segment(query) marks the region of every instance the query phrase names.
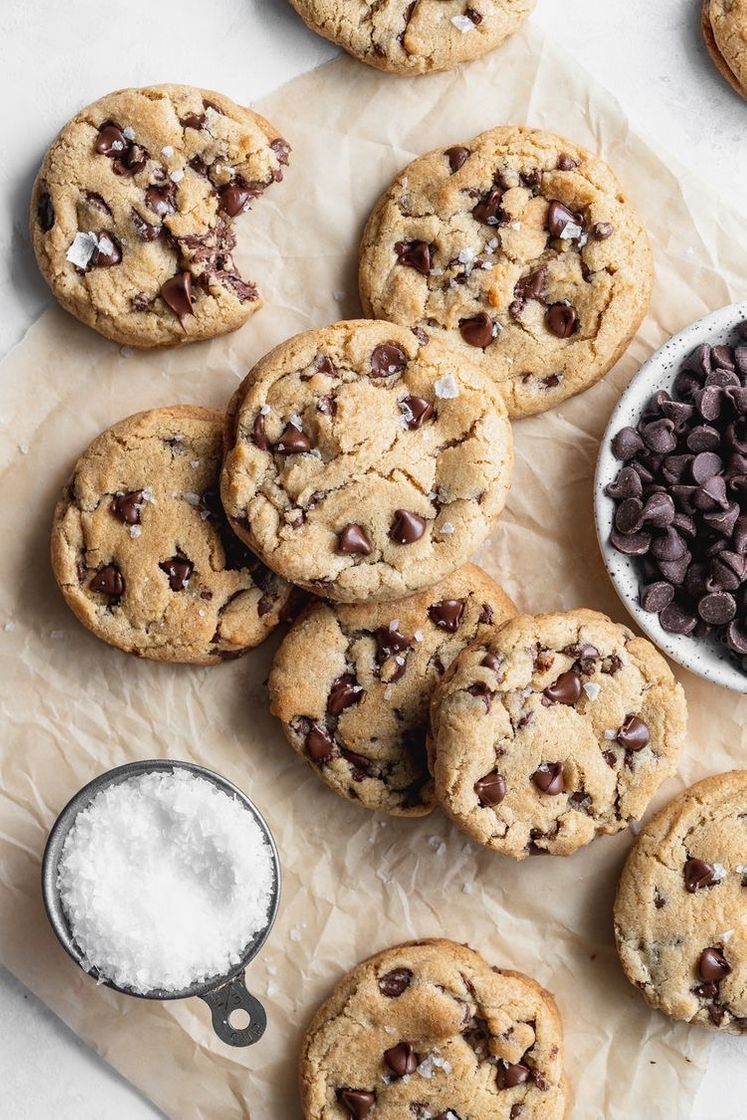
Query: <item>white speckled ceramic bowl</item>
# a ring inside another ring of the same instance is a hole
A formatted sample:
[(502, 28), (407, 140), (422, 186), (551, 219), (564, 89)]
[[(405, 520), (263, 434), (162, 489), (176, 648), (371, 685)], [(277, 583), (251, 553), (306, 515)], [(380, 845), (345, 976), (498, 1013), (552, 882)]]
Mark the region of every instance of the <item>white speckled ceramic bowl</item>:
[(672, 634), (663, 629), (656, 614), (645, 612), (639, 604), (638, 593), (640, 577), (636, 560), (617, 552), (609, 542), (614, 513), (614, 502), (603, 493), (606, 485), (615, 479), (622, 465), (611, 452), (611, 439), (624, 426), (635, 426), (647, 401), (658, 390), (669, 390), (686, 357), (701, 343), (734, 345), (736, 339), (735, 330), (738, 324), (747, 319), (747, 300), (716, 311), (696, 322), (668, 341), (643, 365), (621, 397), (611, 416), (600, 446), (594, 486), (595, 519), (598, 538), (606, 566), (619, 597), (642, 631), (665, 653), (680, 664), (708, 680), (737, 692), (747, 694), (747, 674), (724, 645), (714, 639), (695, 638)]

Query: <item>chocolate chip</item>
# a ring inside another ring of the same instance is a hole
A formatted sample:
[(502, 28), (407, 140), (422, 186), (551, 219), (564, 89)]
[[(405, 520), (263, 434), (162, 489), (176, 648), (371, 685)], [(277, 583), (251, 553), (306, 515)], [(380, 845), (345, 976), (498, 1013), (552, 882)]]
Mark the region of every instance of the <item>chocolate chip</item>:
[(483, 224), (492, 225), (498, 225), (499, 221), (502, 216), (501, 207), (503, 192), (498, 189), (492, 189), (485, 194), (472, 210), (472, 214), (475, 220)]
[(559, 156), (557, 164), (558, 170), (565, 171), (569, 171), (575, 169), (580, 165), (580, 161), (564, 153)]
[(645, 444), (654, 453), (664, 455), (674, 451), (677, 446), (677, 439), (674, 433), (674, 422), (668, 419), (663, 418), (643, 425), (639, 430)]
[(674, 501), (670, 495), (664, 492), (654, 492), (648, 498), (641, 513), (642, 521), (658, 528), (666, 527), (674, 522), (676, 514)]
[(177, 273), (163, 284), (160, 290), (160, 296), (181, 321), (188, 315), (193, 314), (192, 285), (191, 275), (188, 270)]
[(559, 795), (565, 790), (563, 765), (560, 761), (553, 763), (543, 763), (541, 767), (536, 770), (532, 776), (533, 782), (540, 791), (551, 796)]
[(449, 149), (444, 153), (449, 162), (450, 169), (452, 174), (458, 171), (464, 164), (471, 154), (470, 150), (462, 146), (455, 146)]
[(291, 145), (283, 138), (279, 137), (272, 141), (270, 145), (279, 163), (284, 166), (288, 164), (291, 151)]
[(352, 557), (356, 552), (360, 556), (366, 557), (371, 555), (371, 543), (368, 539), (361, 525), (357, 525), (352, 522), (337, 534), (337, 551)]
[(521, 301), (535, 300), (541, 302), (543, 301), (548, 272), (546, 267), (542, 267), (522, 276), (516, 283), (514, 287), (514, 296)]
[(633, 555), (637, 556), (644, 555), (648, 552), (651, 546), (651, 534), (645, 530), (630, 534), (622, 534), (615, 528), (610, 535), (611, 544), (620, 552), (626, 555)]
[(413, 1074), (417, 1068), (419, 1060), (411, 1043), (404, 1041), (384, 1051), (384, 1061), (393, 1076), (399, 1078)]
[(117, 494), (113, 499), (111, 505), (112, 512), (123, 522), (130, 525), (140, 524), (141, 518), (141, 512), (144, 502), (144, 493), (141, 489), (125, 493)]
[(632, 467), (627, 466), (622, 468), (616, 479), (605, 487), (605, 494), (616, 500), (622, 500), (633, 497), (640, 498), (643, 492), (643, 487), (640, 476)]
[(711, 982), (717, 983), (730, 973), (732, 969), (722, 952), (718, 948), (708, 947), (701, 953), (697, 967), (697, 972), (700, 979), (707, 983)]
[(691, 857), (687, 861), (684, 868), (684, 877), (686, 889), (689, 893), (695, 893), (697, 890), (713, 886), (718, 882), (714, 866), (700, 859)]
[(151, 242), (157, 240), (163, 231), (162, 225), (153, 225), (149, 223), (133, 208), (131, 211), (131, 219), (137, 234), (140, 239), (146, 242)]
[(146, 206), (160, 217), (162, 217), (175, 212), (174, 189), (172, 185), (162, 186), (152, 185), (146, 189), (145, 195)]
[(624, 461), (632, 459), (640, 452), (644, 449), (644, 443), (641, 437), (634, 428), (628, 426), (619, 430), (613, 438), (611, 445), (612, 452), (617, 459)]
[(604, 222), (594, 223), (592, 230), (592, 236), (597, 240), (606, 240), (614, 233), (614, 226), (610, 223)]
[(328, 732), (317, 723), (312, 723), (306, 737), (305, 746), (308, 755), (315, 763), (324, 763), (334, 754), (334, 743)]
[(525, 1083), (529, 1081), (531, 1076), (531, 1070), (525, 1065), (520, 1063), (514, 1064), (501, 1060), (499, 1063), (497, 1073), (497, 1084), (500, 1089), (509, 1089)]
[(574, 307), (563, 303), (554, 303), (548, 309), (545, 316), (545, 322), (549, 331), (557, 337), (563, 339), (569, 338), (578, 328), (578, 316)]
[(372, 548), (371, 544), (362, 526), (355, 523), (349, 523), (338, 533), (337, 544), (337, 551), (342, 554), (349, 554), (370, 555)]
[(478, 623), (483, 625), (486, 624), (491, 624), (494, 620), (494, 612), (492, 607), (487, 603), (483, 603), (481, 606), (480, 614), (478, 618)]
[(400, 264), (410, 268), (425, 276), (429, 275), (432, 267), (431, 254), (431, 247), (427, 242), (419, 240), (399, 241), (395, 243), (394, 250)]
[(454, 633), (458, 630), (465, 608), (464, 600), (445, 599), (431, 605), (427, 612), (431, 620), (437, 627), (450, 633)]
[(184, 129), (191, 128), (197, 131), (201, 130), (203, 128), (205, 121), (205, 114), (202, 114), (191, 113), (180, 119), (180, 123)]
[(466, 343), (477, 348), (485, 349), (494, 340), (494, 323), (487, 313), (483, 312), (474, 317), (461, 320), (459, 324), (460, 333)]
[(120, 128), (110, 121), (106, 121), (100, 126), (94, 146), (95, 151), (108, 157), (113, 158), (121, 156), (128, 148), (128, 142)]
[(416, 513), (398, 508), (395, 512), (389, 533), (390, 539), (401, 545), (414, 543), (424, 535), (427, 523), (425, 518)]
[(411, 430), (416, 430), (421, 428), (424, 422), (430, 419), (434, 416), (434, 408), (432, 404), (423, 398), (411, 395), (404, 398), (399, 403), (405, 417), (407, 427)]
[(365, 1090), (346, 1088), (342, 1088), (337, 1091), (338, 1100), (347, 1110), (352, 1120), (364, 1120), (368, 1116), (376, 1101), (375, 1092)]
[(179, 592), (185, 589), (192, 574), (194, 569), (194, 565), (189, 559), (179, 556), (174, 556), (158, 564), (159, 568), (169, 577), (169, 585), (172, 591)]
[(292, 423), (288, 423), (282, 433), (279, 440), (275, 446), (275, 451), (279, 453), (288, 455), (305, 453), (311, 450), (312, 444), (308, 436), (300, 429)]
[(48, 232), (53, 228), (55, 221), (55, 213), (51, 198), (48, 192), (44, 192), (40, 194), (37, 206), (37, 221), (43, 232)]
[(494, 770), (475, 782), (474, 789), (480, 805), (484, 807), (500, 804), (506, 796), (506, 780)]
[(108, 597), (111, 601), (118, 600), (125, 592), (125, 580), (117, 565), (109, 564), (98, 570), (89, 583), (90, 590), (100, 593)]
[(239, 182), (235, 182), (223, 188), (219, 196), (219, 208), (231, 217), (236, 217), (244, 210), (251, 199), (256, 196), (246, 185)]
[(122, 252), (119, 244), (113, 235), (100, 231), (97, 235), (98, 243), (91, 259), (89, 268), (106, 268), (118, 265), (122, 259)]
[(628, 498), (621, 502), (616, 511), (614, 520), (616, 529), (621, 533), (629, 535), (637, 532), (642, 528), (644, 503), (638, 498)]
[(252, 441), (260, 450), (269, 451), (271, 446), (265, 431), (265, 419), (262, 413), (258, 412), (255, 418), (252, 429)]
[(546, 687), (543, 691), (543, 695), (551, 702), (572, 706), (577, 703), (581, 696), (583, 691), (582, 681), (578, 673), (574, 670), (570, 670), (561, 674), (556, 681)]
[(627, 750), (638, 751), (646, 747), (650, 741), (650, 732), (648, 726), (641, 718), (631, 714), (626, 717), (616, 734), (617, 742)]
[(388, 972), (380, 977), (378, 983), (379, 989), (382, 994), (388, 998), (399, 998), (410, 985), (413, 977), (413, 971), (407, 968), (397, 968)]
[(331, 716), (339, 716), (344, 710), (361, 702), (363, 695), (363, 688), (357, 684), (356, 678), (351, 674), (347, 673), (336, 678), (330, 689), (327, 702), (327, 713)]
[(401, 653), (410, 648), (411, 642), (398, 628), (391, 624), (380, 628), (376, 631), (377, 649), (377, 657), (380, 664), (395, 654)]
[(640, 589), (639, 599), (642, 609), (649, 613), (659, 613), (673, 601), (675, 593), (674, 587), (665, 581), (656, 581)]
[(676, 602), (674, 602), (660, 612), (659, 619), (662, 628), (668, 632), (681, 635), (691, 634), (697, 624), (697, 617)]
[(580, 216), (572, 211), (564, 204), (558, 200), (550, 200), (546, 220), (546, 228), (552, 237), (561, 237), (566, 228), (570, 224), (581, 226), (583, 221)]
[(480, 665), (496, 672), (500, 670), (502, 663), (499, 658), (492, 654), (488, 653), (483, 658), (480, 663)]
[(376, 346), (371, 355), (370, 363), (373, 376), (388, 376), (401, 373), (406, 367), (408, 360), (404, 351), (396, 343), (383, 343)]

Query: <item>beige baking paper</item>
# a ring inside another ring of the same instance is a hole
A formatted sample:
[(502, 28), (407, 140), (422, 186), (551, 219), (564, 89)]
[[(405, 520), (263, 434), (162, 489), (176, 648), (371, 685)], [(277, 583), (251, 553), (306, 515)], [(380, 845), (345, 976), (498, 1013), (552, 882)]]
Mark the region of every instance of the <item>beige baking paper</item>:
[[(441, 935), (471, 942), (494, 964), (525, 970), (556, 993), (566, 1025), (567, 1060), (577, 1120), (685, 1120), (708, 1058), (710, 1036), (650, 1012), (617, 966), (611, 935), (611, 909), (616, 877), (633, 836), (600, 839), (570, 859), (531, 859), (521, 864), (475, 849), (438, 814), (415, 823), (374, 816), (333, 796), (289, 749), (266, 709), (263, 685), (273, 644), (242, 660), (206, 670), (138, 662), (105, 646), (79, 627), (54, 586), (48, 562), (48, 529), (54, 501), (77, 455), (100, 430), (133, 411), (179, 401), (221, 405), (260, 354), (294, 332), (359, 314), (355, 280), (356, 244), (371, 204), (405, 162), (437, 145), (447, 147), (493, 125), (512, 122), (554, 129), (607, 157), (646, 219), (656, 252), (657, 284), (651, 313), (624, 359), (604, 383), (552, 413), (516, 424), (517, 469), (508, 512), (479, 558), (525, 609), (596, 607), (626, 621), (600, 560), (592, 523), (592, 477), (599, 436), (624, 384), (655, 347), (690, 321), (745, 294), (743, 227), (737, 217), (630, 131), (616, 102), (530, 29), (493, 56), (452, 74), (422, 79), (394, 79), (342, 58), (287, 86), (258, 106), (291, 140), (295, 152), (285, 181), (244, 218), (244, 269), (260, 280), (268, 305), (237, 335), (168, 354), (128, 355), (54, 308), (46, 313), (0, 367), (7, 425), (1, 444), (0, 645), (4, 691), (0, 805), (1, 960), (84, 1039), (175, 1120), (292, 1120), (300, 1114), (295, 1090), (296, 1056), (304, 1023), (345, 969), (375, 950), (407, 938)], [(40, 901), (39, 864), (47, 830), (66, 800), (94, 775), (126, 761), (158, 756), (192, 760), (226, 774), (253, 797), (272, 824), (285, 874), (280, 919), (265, 951), (248, 969), (248, 984), (268, 1006), (269, 1028), (261, 1043), (244, 1051), (223, 1047), (211, 1032), (207, 1008), (197, 1000), (160, 1005), (123, 997), (95, 985), (68, 960), (48, 929)], [(745, 701), (682, 672), (692, 718), (679, 778), (667, 784), (658, 803), (698, 777), (745, 763)]]

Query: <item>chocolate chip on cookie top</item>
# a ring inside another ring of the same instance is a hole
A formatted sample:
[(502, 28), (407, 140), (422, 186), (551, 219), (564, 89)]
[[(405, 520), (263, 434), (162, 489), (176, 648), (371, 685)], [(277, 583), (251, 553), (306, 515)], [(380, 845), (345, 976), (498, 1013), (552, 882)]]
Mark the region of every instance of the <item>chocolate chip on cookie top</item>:
[(713, 776), (695, 784), (668, 804), (640, 833), (622, 871), (615, 903), (615, 929), (618, 952), (626, 974), (650, 1004), (674, 1018), (733, 1033), (747, 1034), (747, 928), (745, 922), (747, 891), (747, 771), (739, 770)]
[(567, 1105), (561, 1022), (553, 996), (524, 974), (491, 968), (476, 951), (445, 939), (407, 943), (385, 950), (358, 965), (339, 982), (329, 999), (319, 1008), (304, 1037), (300, 1060), (301, 1099), (305, 1120), (346, 1120), (380, 1116), (381, 1120), (486, 1120), (499, 1117), (527, 1120), (563, 1120)]
[(511, 601), (485, 571), (468, 564), (433, 587), (391, 604), (332, 605), (315, 602), (293, 625), (277, 651), (268, 683), (271, 706), (292, 746), (335, 792), (367, 808), (404, 816), (420, 816), (432, 810), (435, 795), (426, 760), (426, 737), (429, 704), (434, 688), (459, 651), (476, 639), (488, 626), (500, 624), (516, 612)]
[(100, 638), (125, 651), (154, 660), (208, 664), (234, 657), (259, 644), (277, 625), (292, 603), (293, 590), (260, 562), (231, 531), (217, 492), (221, 458), (223, 413), (193, 406), (177, 406), (141, 413), (122, 421), (98, 436), (78, 461), (54, 514), (51, 545), (54, 574), (69, 606), (81, 621)]
[(436, 747), (430, 752), (438, 799), (452, 819), (477, 842), (520, 859), (538, 852), (568, 855), (600, 833), (615, 833), (640, 816), (660, 783), (673, 772), (685, 733), (686, 712), (684, 694), (666, 662), (651, 644), (595, 611), (575, 610), (565, 614), (519, 615), (460, 654), (431, 702)]
[(39, 266), (59, 302), (75, 316), (116, 342), (143, 348), (172, 346), (225, 333), (240, 326), (262, 304), (255, 285), (241, 276), (232, 257), (236, 242), (234, 219), (282, 175), (291, 148), (267, 121), (220, 94), (185, 86), (163, 85), (113, 92), (82, 111), (65, 126), (48, 150), (34, 185), (31, 208), (32, 238)]
[(380, 322), (352, 321), (304, 333), (278, 346), (253, 369), (229, 405), (228, 446), (222, 477), (222, 501), (236, 531), (269, 566), (285, 578), (327, 598), (345, 602), (392, 600), (434, 583), (463, 563), (488, 534), (504, 506), (512, 473), (512, 437), (503, 402), (497, 389), (480, 371), (422, 333)]
[(403, 74), (420, 74), (450, 69), (486, 54), (515, 32), (534, 7), (535, 0), (455, 0), (445, 4), (440, 0), (338, 0), (291, 0), (292, 4), (311, 28), (340, 46), (361, 61), (376, 68)]
[(480, 365), (504, 392), (509, 413), (515, 418), (543, 411), (597, 382), (620, 356), (647, 311), (652, 282), (652, 258), (646, 233), (608, 166), (585, 150), (555, 134), (518, 127), (501, 127), (482, 134), (462, 146), (440, 149), (420, 157), (405, 168), (377, 203), (364, 233), (360, 261), (360, 288), (364, 310), (375, 317), (425, 329)]

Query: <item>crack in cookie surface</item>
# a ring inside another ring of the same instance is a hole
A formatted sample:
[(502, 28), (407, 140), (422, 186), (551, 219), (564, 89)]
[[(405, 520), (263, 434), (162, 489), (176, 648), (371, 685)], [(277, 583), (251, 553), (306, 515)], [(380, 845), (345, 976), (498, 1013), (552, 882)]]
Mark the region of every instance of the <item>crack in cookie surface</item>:
[(236, 242), (234, 222), (273, 183), (282, 179), (290, 147), (267, 121), (220, 94), (187, 86), (164, 85), (112, 93), (83, 110), (65, 126), (46, 154), (34, 186), (31, 209), (32, 239), (40, 268), (62, 306), (107, 337), (124, 344), (144, 348), (170, 346), (214, 336), (237, 328), (262, 304), (255, 285), (241, 277), (232, 258)]
[(585, 150), (555, 134), (508, 126), (486, 132), (461, 145), (428, 153), (407, 166), (376, 204), (363, 235), (360, 260), (360, 288), (364, 310), (375, 317), (425, 329), (480, 365), (502, 388), (510, 414), (517, 417), (543, 411), (595, 383), (620, 356), (640, 324), (649, 302), (654, 270), (647, 235), (608, 166)]
[(686, 715), (684, 695), (665, 661), (649, 643), (594, 611), (578, 610), (563, 614), (518, 617), (460, 655), (431, 702), (435, 744), (433, 767), (438, 799), (455, 822), (477, 842), (520, 859), (539, 852), (568, 855), (600, 833), (614, 833), (640, 817), (659, 784), (673, 772), (684, 735)]
[(223, 502), (237, 532), (276, 572), (311, 591), (339, 601), (397, 599), (438, 580), (464, 562), (489, 532), (505, 504), (513, 467), (512, 435), (501, 396), (481, 372), (424, 336), (390, 324), (356, 320), (300, 335), (276, 348), (253, 369), (229, 405), (230, 427), (222, 480)]
[(218, 481), (221, 459), (223, 414), (194, 406), (174, 406), (135, 415), (104, 431), (81, 457), (55, 511), (52, 532), (52, 559), (55, 576), (67, 601), (78, 618), (99, 637), (125, 651), (150, 659), (208, 664), (236, 656), (257, 645), (273, 630), (293, 602), (292, 589), (261, 563), (231, 531), (219, 500)]
[(435, 686), (458, 652), (477, 638), (487, 626), (505, 621), (516, 609), (498, 585), (477, 567), (469, 564), (426, 591), (391, 604), (332, 605), (314, 604), (296, 621), (278, 649), (268, 683), (272, 712), (281, 720), (287, 740), (333, 790), (367, 808), (405, 816), (421, 816), (433, 808), (434, 792), (426, 761), (426, 738), (429, 702)]

